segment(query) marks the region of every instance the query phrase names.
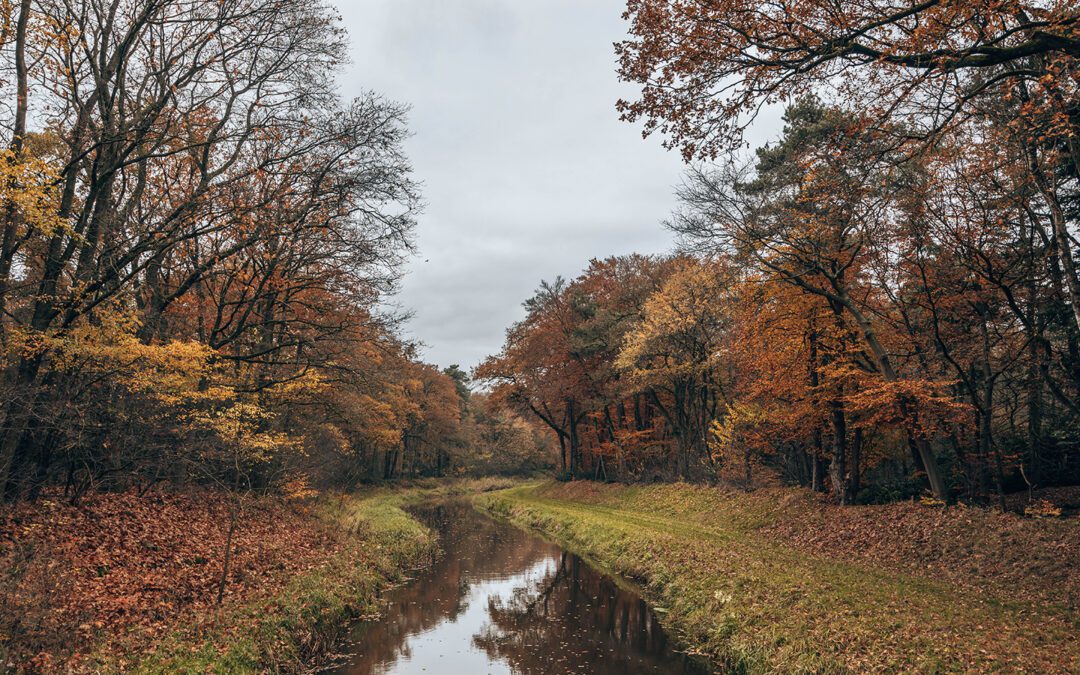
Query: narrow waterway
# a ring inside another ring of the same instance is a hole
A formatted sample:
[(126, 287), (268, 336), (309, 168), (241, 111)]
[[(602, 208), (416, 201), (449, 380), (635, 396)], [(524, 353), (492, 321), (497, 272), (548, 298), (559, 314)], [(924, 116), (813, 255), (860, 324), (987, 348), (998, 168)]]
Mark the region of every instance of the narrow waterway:
[(483, 515), (461, 502), (452, 502), (418, 508), (413, 513), (440, 534), (443, 556), (413, 581), (390, 592), (383, 620), (357, 625), (347, 648), (352, 657), (334, 672), (348, 675), (426, 673), (480, 675), (487, 673), (587, 673), (604, 674), (708, 672), (699, 663), (673, 650), (655, 615), (639, 596), (575, 555), (535, 535)]

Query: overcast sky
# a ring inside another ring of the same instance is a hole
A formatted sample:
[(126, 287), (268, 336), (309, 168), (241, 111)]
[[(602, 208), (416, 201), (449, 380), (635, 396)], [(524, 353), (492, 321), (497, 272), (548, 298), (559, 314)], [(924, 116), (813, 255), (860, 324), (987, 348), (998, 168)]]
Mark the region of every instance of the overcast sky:
[(409, 153), (427, 205), (416, 232), (420, 255), (410, 263), (398, 301), (415, 313), (407, 332), (425, 344), (424, 359), (444, 367), (455, 362), (468, 369), (501, 347), (506, 327), (523, 316), (521, 304), (543, 279), (577, 276), (591, 258), (635, 252), (658, 253), (671, 250), (674, 238), (660, 225), (674, 207), (672, 192), (683, 171), (678, 153), (665, 151), (657, 138), (642, 141), (639, 128), (619, 121), (614, 106), (619, 96), (633, 96), (634, 88), (617, 82), (613, 45), (625, 32), (620, 0), (338, 0), (350, 36), (352, 61), (342, 83), (348, 97), (368, 88), (411, 105)]

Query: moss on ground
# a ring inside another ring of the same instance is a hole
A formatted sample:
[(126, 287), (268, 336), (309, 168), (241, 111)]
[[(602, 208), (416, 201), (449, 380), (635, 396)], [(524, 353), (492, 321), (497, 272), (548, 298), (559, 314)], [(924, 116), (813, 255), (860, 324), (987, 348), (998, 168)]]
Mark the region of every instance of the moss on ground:
[(521, 525), (536, 528), (619, 573), (639, 581), (670, 627), (688, 650), (704, 654), (726, 670), (737, 672), (845, 672), (870, 670), (892, 672), (1077, 672), (1080, 667), (1080, 641), (1076, 641), (1078, 617), (1068, 606), (1018, 599), (991, 589), (964, 586), (851, 556), (830, 556), (806, 552), (767, 533), (779, 518), (794, 517), (780, 491), (771, 500), (682, 485), (644, 486), (606, 486), (544, 483), (524, 486), (477, 496), (477, 505)]

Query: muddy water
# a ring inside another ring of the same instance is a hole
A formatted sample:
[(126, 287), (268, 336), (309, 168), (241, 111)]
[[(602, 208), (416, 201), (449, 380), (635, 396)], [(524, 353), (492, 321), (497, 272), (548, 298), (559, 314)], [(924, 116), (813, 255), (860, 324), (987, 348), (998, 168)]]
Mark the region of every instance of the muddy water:
[(454, 502), (418, 508), (414, 514), (439, 533), (444, 554), (432, 568), (424, 571), (413, 581), (390, 592), (383, 620), (357, 625), (347, 649), (353, 653), (348, 662), (333, 672), (341, 674), (427, 673), (477, 675), (488, 673), (581, 673), (614, 674), (707, 672), (700, 664), (673, 650), (656, 617), (640, 597), (572, 554), (539, 537), (480, 514), (465, 504)]

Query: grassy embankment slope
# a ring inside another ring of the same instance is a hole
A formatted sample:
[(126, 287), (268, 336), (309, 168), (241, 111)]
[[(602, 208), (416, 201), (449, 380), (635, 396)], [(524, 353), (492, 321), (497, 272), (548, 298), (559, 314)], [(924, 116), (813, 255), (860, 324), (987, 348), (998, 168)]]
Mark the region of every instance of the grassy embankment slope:
[(522, 525), (536, 528), (615, 571), (642, 582), (647, 598), (665, 615), (666, 623), (689, 649), (706, 655), (729, 670), (745, 672), (837, 672), (870, 670), (936, 672), (1080, 672), (1080, 522), (1034, 520), (972, 508), (936, 508), (910, 504), (842, 508), (829, 506), (805, 491), (768, 490), (750, 494), (683, 485), (621, 486), (543, 483), (478, 496), (478, 505)]
[(407, 571), (429, 563), (437, 551), (434, 535), (400, 508), (416, 494), (386, 490), (359, 497), (337, 495), (323, 499), (318, 516), (344, 532), (343, 543), (321, 563), (289, 580), (278, 592), (252, 599), (213, 619), (201, 630), (180, 630), (169, 638), (156, 654), (140, 660), (137, 671), (148, 673), (178, 673), (288, 671), (304, 671), (311, 662), (334, 647), (357, 617), (375, 617), (381, 608), (379, 598), (384, 588), (403, 579)]
[(231, 569), (222, 604), (216, 604), (229, 518), (229, 496), (217, 492), (92, 495), (76, 507), (53, 499), (20, 506), (0, 518), (0, 671), (35, 672), (255, 672), (300, 670), (335, 644), (353, 618), (377, 613), (379, 592), (431, 558), (436, 549), (435, 537), (399, 507), (433, 491), (418, 489), (374, 490), (358, 495), (327, 495), (305, 505), (288, 505), (276, 498), (246, 499), (234, 537)]

